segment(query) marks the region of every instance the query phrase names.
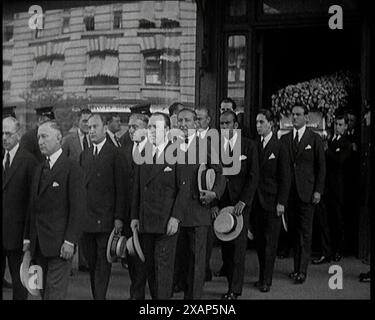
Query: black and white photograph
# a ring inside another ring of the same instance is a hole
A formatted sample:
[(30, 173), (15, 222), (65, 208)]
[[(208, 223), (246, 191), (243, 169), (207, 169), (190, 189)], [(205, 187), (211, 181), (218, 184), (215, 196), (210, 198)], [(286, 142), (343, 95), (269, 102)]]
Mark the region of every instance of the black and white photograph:
[(238, 301), (321, 300), (371, 301), (371, 245), (374, 192), (374, 114), (374, 18), (368, 2), (355, 0), (273, 0), (19, 1), (3, 1), (2, 26), (3, 60), (2, 139), (2, 300), (123, 300), (140, 319), (190, 317), (217, 315), (233, 318), (248, 312)]

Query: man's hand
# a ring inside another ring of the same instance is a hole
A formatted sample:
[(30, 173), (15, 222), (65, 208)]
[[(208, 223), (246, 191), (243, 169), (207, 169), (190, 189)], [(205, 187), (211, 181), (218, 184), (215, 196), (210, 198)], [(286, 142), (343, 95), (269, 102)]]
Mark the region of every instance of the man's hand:
[(218, 217), (219, 211), (219, 207), (217, 206), (215, 206), (211, 208), (211, 216), (213, 220), (216, 219), (217, 215)]
[(212, 191), (206, 190), (204, 190), (200, 192), (200, 200), (203, 205), (207, 205), (211, 203), (215, 198), (216, 200), (216, 193)]
[(312, 199), (313, 204), (318, 204), (320, 202), (321, 196), (319, 192), (314, 192), (313, 197), (313, 201)]
[(233, 212), (235, 216), (240, 216), (242, 213), (246, 205), (244, 202), (240, 201), (238, 201), (238, 202), (234, 207), (234, 208)]
[(179, 220), (173, 217), (170, 217), (170, 218), (167, 225), (167, 233), (165, 233), (169, 236), (171, 236), (173, 235), (177, 232), (178, 228)]
[(277, 216), (280, 216), (285, 213), (285, 209), (284, 205), (282, 205), (279, 203), (278, 202), (276, 209)]
[(74, 245), (68, 244), (65, 241), (61, 247), (60, 253), (60, 257), (63, 259), (68, 260), (72, 258), (74, 253)]
[(132, 219), (131, 222), (130, 226), (132, 231), (134, 232), (135, 230), (139, 231), (139, 220), (137, 219)]
[(23, 252), (29, 251), (30, 249), (30, 242), (26, 242), (28, 243), (24, 243), (23, 246)]
[(121, 220), (117, 219), (116, 218), (114, 222), (115, 234), (120, 234), (122, 232), (123, 226), (123, 222)]

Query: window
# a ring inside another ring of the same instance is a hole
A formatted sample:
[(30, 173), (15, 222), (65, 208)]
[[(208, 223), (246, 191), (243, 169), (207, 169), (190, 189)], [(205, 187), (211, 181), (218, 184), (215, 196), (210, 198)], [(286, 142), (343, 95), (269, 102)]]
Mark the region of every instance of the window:
[(69, 22), (70, 24), (70, 17), (64, 17), (63, 20), (62, 27), (62, 31), (63, 35), (65, 33), (69, 33), (70, 29)]
[(122, 11), (115, 11), (114, 14), (113, 29), (122, 29)]
[(13, 39), (13, 26), (11, 25), (7, 25), (9, 26), (5, 26), (5, 28), (4, 41), (9, 42), (7, 41), (12, 41)]
[(35, 66), (31, 87), (42, 87), (49, 86), (54, 87), (63, 85), (63, 75), (64, 59), (59, 58), (53, 59), (55, 58), (48, 58), (48, 57), (42, 60), (37, 61), (36, 68)]
[(145, 85), (156, 85), (175, 86), (179, 86), (180, 80), (180, 61), (179, 56), (171, 56), (166, 54), (158, 53), (154, 53), (156, 54), (149, 55), (145, 57)]
[(87, 31), (94, 31), (95, 29), (95, 17), (93, 16), (87, 16), (85, 17), (84, 18), (84, 22), (86, 30)]

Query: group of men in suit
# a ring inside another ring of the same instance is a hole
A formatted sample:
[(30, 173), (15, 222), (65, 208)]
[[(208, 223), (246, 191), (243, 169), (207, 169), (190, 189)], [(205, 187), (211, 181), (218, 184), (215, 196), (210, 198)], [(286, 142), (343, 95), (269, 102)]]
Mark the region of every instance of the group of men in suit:
[[(128, 256), (127, 262), (131, 281), (130, 299), (144, 299), (146, 281), (153, 299), (169, 299), (177, 285), (183, 290), (185, 299), (198, 299), (202, 297), (204, 282), (210, 272), (209, 264), (214, 236), (212, 224), (222, 208), (233, 206), (233, 216), (243, 218), (244, 227), (234, 240), (220, 242), (223, 261), (222, 273), (228, 279), (228, 291), (221, 297), (231, 301), (241, 295), (244, 280), (247, 237), (251, 223), (254, 231), (259, 263), (259, 278), (255, 285), (263, 292), (270, 291), (282, 216), (287, 219), (290, 237), (294, 246), (294, 269), (290, 276), (296, 284), (306, 280), (310, 254), (314, 208), (320, 201), (324, 190), (326, 171), (326, 158), (322, 138), (306, 127), (308, 110), (302, 106), (294, 106), (292, 110), (293, 130), (279, 139), (272, 129), (275, 122), (270, 110), (260, 110), (257, 115), (256, 126), (259, 137), (256, 141), (242, 137), (237, 115), (232, 108), (223, 109), (220, 118), (220, 145), (211, 147), (209, 110), (205, 108), (189, 109), (178, 102), (170, 112), (171, 117), (159, 112), (150, 115), (149, 107), (135, 108), (129, 119), (129, 131), (120, 139), (115, 135), (119, 128), (119, 117), (111, 114), (110, 119), (85, 109), (80, 112), (78, 130), (63, 139), (61, 129), (51, 117), (40, 122), (32, 137), (37, 141), (42, 160), (38, 162), (32, 154), (19, 145), (19, 122), (11, 117), (3, 120), (3, 196), (5, 208), (3, 235), (13, 223), (17, 231), (7, 235), (3, 252), (7, 255), (14, 285), (14, 298), (24, 299), (27, 295), (17, 275), (23, 250), (30, 250), (37, 263), (43, 267), (44, 286), (43, 299), (62, 299), (66, 297), (72, 257), (78, 244), (87, 260), (90, 276), (93, 299), (105, 299), (111, 274), (111, 265), (106, 258), (106, 247), (111, 230), (129, 237), (135, 232), (139, 233), (140, 243), (145, 254), (145, 264), (136, 256)], [(207, 147), (207, 166), (214, 170), (216, 177), (212, 190), (199, 191), (197, 177), (200, 164), (199, 150), (202, 145)], [(166, 155), (175, 142), (169, 137), (172, 128), (178, 128), (182, 133), (179, 153), (185, 161), (174, 163), (166, 162)], [(215, 152), (221, 160), (224, 153), (234, 162), (234, 155), (239, 155), (240, 171), (233, 174), (230, 170), (234, 163), (214, 162)], [(141, 164), (133, 160), (148, 153), (152, 155), (152, 161)], [(189, 158), (191, 151), (197, 156), (193, 161)]]

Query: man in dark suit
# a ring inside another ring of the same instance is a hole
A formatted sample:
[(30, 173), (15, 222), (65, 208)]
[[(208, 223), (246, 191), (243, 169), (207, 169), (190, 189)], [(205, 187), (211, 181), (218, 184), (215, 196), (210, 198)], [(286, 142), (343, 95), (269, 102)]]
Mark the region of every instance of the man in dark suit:
[(181, 220), (181, 211), (173, 210), (178, 189), (176, 173), (176, 164), (170, 165), (165, 156), (165, 150), (168, 149), (168, 134), (170, 127), (170, 121), (168, 116), (162, 113), (154, 113), (151, 117), (148, 124), (148, 138), (152, 146), (146, 156), (153, 157), (153, 160), (151, 164), (144, 163), (136, 166), (135, 178), (131, 216), (132, 215), (131, 228), (139, 230), (141, 243), (145, 256), (145, 264), (141, 266), (141, 277), (143, 281), (143, 287), (138, 289), (142, 291), (144, 299), (144, 288), (148, 277), (150, 288), (150, 292), (153, 299), (170, 299), (172, 291), (173, 277), (178, 226)]
[(92, 112), (88, 109), (82, 109), (78, 114), (78, 129), (73, 133), (66, 135), (63, 139), (62, 148), (67, 157), (72, 159), (79, 164), (80, 156), (83, 150), (87, 149), (91, 146), (91, 142), (89, 137), (88, 120)]
[(20, 132), (20, 124), (14, 117), (8, 117), (3, 120), (3, 147), (4, 151), (3, 158), (3, 211), (2, 230), (3, 238), (2, 247), (3, 265), (1, 271), (1, 279), (3, 279), (5, 268), (5, 259), (8, 258), (9, 268), (13, 284), (13, 300), (23, 300), (27, 299), (27, 291), (22, 285), (19, 272), (23, 254), (22, 250), (23, 246), (23, 239), (27, 208), (30, 197), (30, 189), (31, 183), (37, 162), (35, 158), (28, 152), (19, 148)]
[(198, 189), (197, 175), (199, 167), (199, 139), (196, 135), (197, 123), (197, 116), (194, 110), (185, 108), (178, 113), (178, 124), (185, 137), (185, 143), (180, 145), (181, 155), (183, 159), (178, 163), (177, 168), (178, 184), (180, 188), (176, 200), (174, 210), (179, 211), (178, 215), (173, 213), (173, 216), (181, 215), (182, 219), (177, 247), (176, 262), (176, 278), (181, 280), (184, 292), (184, 299), (198, 299), (201, 297), (205, 278), (205, 270), (207, 231), (208, 227), (211, 223), (210, 205), (214, 199), (220, 199), (224, 189), (219, 184), (222, 168), (217, 156), (217, 161), (212, 161), (213, 157), (210, 146), (207, 147), (207, 165), (215, 170), (216, 174), (216, 179), (212, 191), (204, 191), (200, 193)]
[(93, 145), (82, 153), (80, 162), (84, 172), (84, 181), (87, 197), (87, 216), (85, 220), (83, 231), (83, 241), (84, 251), (88, 260), (92, 293), (95, 300), (105, 300), (111, 272), (111, 264), (107, 261), (106, 254), (106, 249), (109, 236), (114, 227), (116, 233), (121, 233), (122, 229), (125, 210), (126, 192), (124, 182), (125, 178), (124, 169), (121, 161), (121, 157), (116, 147), (106, 139), (105, 124), (105, 120), (101, 114), (92, 114), (88, 121), (90, 138)]
[(260, 138), (258, 142), (260, 179), (254, 203), (255, 223), (255, 239), (257, 247), (259, 266), (259, 279), (255, 284), (261, 292), (269, 292), (272, 284), (272, 277), (276, 255), (277, 247), (281, 224), (281, 216), (285, 213), (285, 209), (287, 204), (290, 186), (290, 171), (288, 155), (286, 148), (278, 139), (276, 134), (272, 132), (274, 121), (273, 116), (270, 110), (261, 109), (258, 113), (256, 120), (256, 127)]
[[(236, 114), (232, 111), (228, 110), (223, 112), (220, 117), (220, 125), (222, 138), (220, 149), (223, 161), (223, 175), (225, 175), (227, 180), (225, 191), (219, 202), (219, 209), (229, 206), (234, 206), (234, 215), (243, 215), (244, 226), (238, 237), (233, 240), (226, 242), (221, 242), (222, 255), (225, 268), (225, 272), (228, 282), (228, 292), (222, 296), (222, 299), (231, 300), (236, 299), (241, 296), (244, 278), (247, 237), (247, 231), (249, 227), (249, 218), (253, 200), (258, 183), (259, 176), (258, 153), (255, 143), (241, 136), (241, 131), (237, 129), (239, 125)], [(240, 162), (240, 168), (239, 172), (232, 172), (228, 169), (233, 166), (235, 161)], [(224, 161), (223, 154), (228, 154), (230, 161)]]
[(119, 138), (117, 137), (116, 133), (120, 131), (121, 129), (121, 120), (120, 116), (116, 113), (112, 113), (107, 116), (107, 126), (106, 137), (108, 141), (112, 143), (115, 147), (121, 147), (121, 143)]
[(20, 143), (20, 147), (30, 152), (36, 159), (39, 163), (44, 162), (45, 158), (42, 154), (39, 147), (37, 134), (38, 132), (38, 126), (42, 123), (49, 120), (54, 120), (55, 116), (51, 106), (41, 107), (35, 109), (38, 117), (37, 124), (36, 128), (34, 128), (26, 132), (21, 138)]
[[(92, 112), (88, 109), (81, 109), (78, 115), (78, 126), (77, 130), (69, 134), (63, 138), (62, 147), (63, 151), (67, 157), (79, 163), (82, 151), (87, 149), (91, 146), (91, 142), (89, 137), (88, 120)], [(84, 254), (82, 244), (80, 239), (77, 253), (78, 255), (78, 269), (82, 271), (88, 271), (88, 264)]]
[[(128, 130), (130, 142), (121, 144), (120, 153), (123, 159), (122, 163), (123, 163), (126, 176), (125, 179), (127, 187), (126, 188), (127, 191), (126, 196), (127, 197), (123, 231), (124, 235), (128, 238), (133, 235), (130, 227), (131, 219), (131, 204), (133, 197), (133, 192), (135, 172), (135, 163), (133, 160), (133, 156), (138, 153), (144, 156), (144, 149), (147, 142), (147, 127), (149, 119), (148, 115), (139, 113), (131, 113), (129, 120), (129, 130)], [(124, 263), (127, 262), (131, 282), (130, 287), (130, 299), (144, 299), (144, 294), (143, 279), (139, 275), (139, 271), (143, 263), (139, 258), (138, 255), (132, 256), (128, 255)]]
[[(325, 234), (322, 238), (322, 255), (317, 259), (313, 260), (313, 264), (320, 264), (326, 262), (330, 262), (331, 258), (335, 261), (339, 261), (342, 257), (344, 242), (344, 210), (346, 166), (347, 162), (350, 157), (352, 149), (351, 143), (347, 138), (345, 134), (347, 127), (347, 119), (343, 113), (335, 116), (334, 129), (334, 135), (328, 142), (326, 153), (326, 186), (323, 200), (325, 205), (320, 213), (325, 216), (319, 218), (322, 230)], [(327, 237), (329, 240), (327, 244), (325, 240)]]
[(308, 264), (310, 259), (311, 243), (314, 208), (320, 201), (324, 188), (326, 167), (325, 169), (325, 158), (323, 142), (319, 135), (315, 133), (310, 129), (305, 126), (308, 119), (308, 110), (305, 106), (293, 106), (292, 113), (293, 130), (281, 137), (281, 141), (286, 145), (289, 153), (289, 160), (292, 176), (291, 187), (288, 205), (288, 218), (290, 231), (294, 240), (294, 271), (288, 275), (292, 278), (296, 284), (302, 284), (306, 280)]
[[(199, 107), (195, 109), (197, 115), (197, 119), (199, 126), (197, 134), (201, 140), (205, 143), (206, 136), (210, 128), (211, 117), (209, 109), (205, 107)], [(206, 258), (206, 262), (205, 281), (212, 281), (212, 273), (210, 265), (210, 261), (212, 252), (213, 244), (214, 246), (215, 236), (213, 230), (212, 224), (208, 227), (207, 234), (207, 239)], [(211, 137), (207, 137), (208, 139)]]
[(46, 300), (57, 300), (66, 298), (68, 287), (68, 283), (74, 251), (81, 233), (82, 217), (85, 213), (86, 208), (85, 201), (85, 192), (83, 184), (83, 174), (78, 164), (64, 155), (61, 148), (62, 134), (60, 127), (53, 121), (47, 121), (38, 127), (38, 139), (41, 152), (47, 159), (37, 167), (31, 187), (31, 200), (29, 206), (24, 239), (24, 251), (31, 249), (31, 255), (42, 268), (43, 272), (43, 286), (42, 297)]

